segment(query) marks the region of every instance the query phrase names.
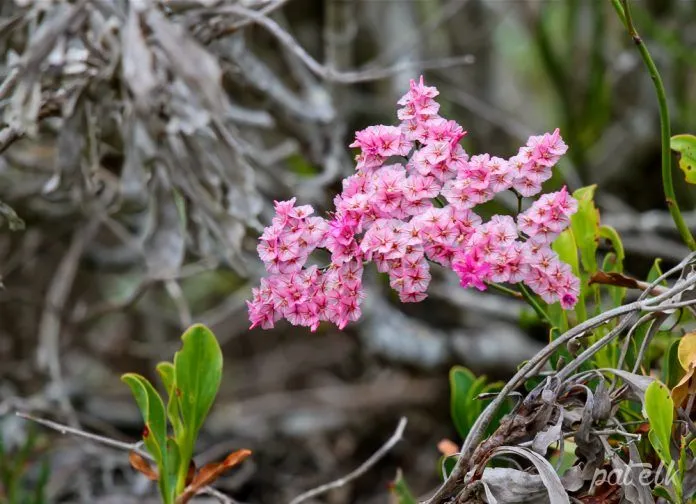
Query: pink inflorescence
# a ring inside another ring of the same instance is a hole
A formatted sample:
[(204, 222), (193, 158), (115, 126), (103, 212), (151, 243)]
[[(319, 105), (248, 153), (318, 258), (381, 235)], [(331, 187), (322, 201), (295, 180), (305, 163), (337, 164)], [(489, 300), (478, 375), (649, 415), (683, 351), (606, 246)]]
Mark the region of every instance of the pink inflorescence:
[[(359, 148), (356, 173), (344, 180), (342, 192), (334, 198), (335, 210), (326, 218), (314, 216), (312, 206), (295, 206), (295, 199), (275, 203), (276, 215), (259, 240), (258, 253), (270, 275), (262, 280), (248, 304), (252, 327), (270, 328), (280, 319), (315, 330), (321, 321), (329, 321), (341, 328), (360, 317), (363, 297), (362, 276), (364, 263), (373, 261), (379, 271), (388, 274), (391, 286), (405, 303), (424, 300), (430, 280), (430, 263), (436, 263), (456, 271), (463, 286), (485, 290), (487, 282), (525, 284), (547, 303), (560, 302), (565, 309), (574, 307), (579, 293), (579, 281), (551, 248), (551, 243), (567, 226), (578, 205), (566, 189), (541, 196), (519, 216), (497, 215), (484, 224), (473, 208), (492, 199), (497, 192), (513, 189), (525, 197), (535, 196), (550, 177), (552, 168), (567, 149), (558, 131), (531, 137), (515, 156), (505, 159), (484, 154), (469, 157), (459, 143), (466, 133), (458, 123), (438, 116), (437, 89), (424, 85), (422, 76), (398, 102), (400, 126), (371, 126), (357, 133), (352, 147)], [(329, 266), (306, 265), (309, 257), (317, 247), (330, 252)], [(402, 163), (384, 164), (401, 157)]]

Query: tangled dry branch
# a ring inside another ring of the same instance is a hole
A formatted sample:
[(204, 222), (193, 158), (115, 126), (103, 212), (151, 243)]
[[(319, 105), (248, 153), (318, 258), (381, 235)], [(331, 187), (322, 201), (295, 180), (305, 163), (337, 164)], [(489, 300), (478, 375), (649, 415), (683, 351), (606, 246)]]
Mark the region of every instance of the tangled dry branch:
[[(585, 459), (585, 466), (572, 473), (581, 481), (592, 477), (594, 470), (605, 459), (604, 448), (609, 436), (601, 433), (601, 425), (613, 425), (629, 439), (632, 437), (621, 428), (621, 422), (613, 416), (615, 404), (625, 399), (628, 390), (640, 398), (653, 378), (636, 374), (637, 370), (611, 369), (593, 372), (576, 372), (580, 366), (622, 334), (630, 338), (640, 325), (648, 324), (649, 328), (641, 346), (639, 356), (643, 354), (650, 340), (668, 316), (678, 310), (696, 306), (696, 254), (692, 253), (674, 267), (653, 281), (635, 301), (605, 312), (578, 325), (555, 339), (522, 366), (477, 419), (462, 447), (457, 464), (443, 485), (425, 504), (443, 504), (458, 496), (456, 502), (466, 502), (475, 490), (487, 484), (484, 469), (492, 457), (501, 450), (508, 450), (516, 445), (525, 446), (533, 445), (546, 432), (547, 441), (540, 452), (544, 455), (550, 443), (574, 436), (581, 452), (585, 448), (594, 455)], [(514, 391), (518, 389), (528, 378), (537, 374), (556, 351), (581, 339), (589, 341), (592, 330), (615, 320), (616, 324), (607, 334), (593, 342), (557, 371), (546, 374), (544, 381), (531, 391), (491, 437), (483, 441), (484, 431), (496, 412)], [(602, 381), (594, 393), (585, 385), (588, 378), (596, 375), (609, 374), (624, 381), (624, 386), (613, 390)], [(575, 422), (571, 413), (579, 400), (577, 391), (586, 393), (579, 425)], [(562, 494), (558, 502), (569, 502), (563, 486), (547, 486), (549, 492), (561, 490)], [(676, 276), (676, 282), (667, 289), (661, 288), (661, 283)], [(553, 480), (558, 478), (553, 470), (546, 475)], [(572, 489), (579, 481), (566, 482)], [(694, 428), (687, 416), (686, 420), (690, 429)], [(585, 419), (588, 403), (590, 417)], [(607, 453), (606, 458), (611, 459), (611, 453)], [(603, 402), (598, 404), (600, 394)]]

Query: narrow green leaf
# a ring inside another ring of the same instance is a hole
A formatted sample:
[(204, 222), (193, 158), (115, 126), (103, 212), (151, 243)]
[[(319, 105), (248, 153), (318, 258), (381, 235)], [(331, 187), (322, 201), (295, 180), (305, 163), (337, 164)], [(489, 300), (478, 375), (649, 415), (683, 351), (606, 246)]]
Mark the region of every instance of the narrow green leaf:
[(178, 493), (177, 485), (178, 483), (177, 479), (179, 474), (183, 473), (181, 454), (179, 447), (175, 439), (169, 437), (166, 441), (167, 463), (166, 474), (167, 472), (167, 487), (163, 490), (167, 492), (167, 496), (171, 499), (170, 502), (174, 502)]
[(179, 438), (183, 435), (183, 427), (180, 414), (178, 399), (176, 390), (174, 365), (169, 362), (161, 362), (156, 367), (157, 371), (168, 394), (167, 411), (167, 416), (173, 428), (176, 437)]
[[(660, 264), (661, 266), (662, 258), (656, 258), (648, 274), (647, 278), (647, 282), (650, 283), (654, 282), (658, 278), (663, 274)], [(666, 282), (662, 281), (660, 285), (666, 285)]]
[(679, 153), (680, 157), (679, 162), (679, 167), (684, 173), (686, 182), (690, 184), (696, 184), (696, 136), (685, 134), (672, 136), (670, 144), (671, 149)]
[(175, 393), (178, 397), (184, 427), (191, 445), (186, 447), (180, 446), (183, 458), (187, 458), (188, 449), (193, 450), (193, 444), (214, 401), (221, 383), (223, 359), (221, 350), (213, 333), (206, 327), (200, 324), (196, 324), (189, 328), (182, 336), (183, 346), (174, 356)]
[(656, 380), (648, 386), (645, 396), (644, 414), (650, 423), (649, 439), (653, 447), (662, 461), (667, 465), (673, 460), (670, 451), (670, 447), (672, 427), (674, 410), (674, 406), (669, 389), (662, 383)]
[(165, 465), (166, 455), (165, 445), (167, 432), (166, 415), (162, 399), (148, 380), (141, 376), (133, 373), (123, 374), (121, 379), (125, 384), (129, 386), (139, 408), (145, 424), (145, 429), (143, 435), (143, 439), (146, 447), (157, 463), (160, 472)]
[(405, 480), (404, 480), (402, 472), (399, 470), (397, 473), (397, 477), (391, 486), (391, 490), (396, 498), (398, 504), (418, 504), (415, 497), (409, 488)]

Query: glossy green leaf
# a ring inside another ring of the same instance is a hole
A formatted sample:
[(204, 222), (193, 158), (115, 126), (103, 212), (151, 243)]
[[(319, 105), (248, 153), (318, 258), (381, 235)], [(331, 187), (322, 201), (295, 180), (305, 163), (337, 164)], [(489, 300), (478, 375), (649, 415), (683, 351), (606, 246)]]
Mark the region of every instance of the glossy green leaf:
[(670, 144), (671, 149), (679, 153), (679, 167), (683, 172), (687, 183), (692, 184), (696, 184), (696, 136), (685, 134), (672, 136)]
[(461, 366), (454, 366), (450, 371), (449, 375), (450, 385), (450, 404), (452, 420), (457, 431), (463, 440), (468, 433), (471, 426), (469, 422), (470, 411), (469, 396), (469, 392), (476, 379), (475, 375), (467, 369)]
[(133, 373), (123, 374), (121, 379), (125, 384), (129, 386), (139, 408), (145, 424), (145, 429), (143, 435), (143, 440), (146, 447), (157, 463), (159, 468), (164, 467), (166, 456), (165, 446), (167, 433), (166, 416), (163, 401), (157, 392), (148, 380), (141, 376)]
[(599, 217), (599, 213), (594, 204), (594, 196), (596, 185), (592, 185), (578, 189), (573, 193), (573, 197), (578, 201), (578, 209), (576, 213), (571, 216), (571, 227), (578, 249), (580, 253), (581, 263), (586, 272), (593, 273), (597, 270), (597, 263), (596, 256), (600, 231)]
[(656, 452), (662, 461), (667, 465), (672, 461), (670, 449), (671, 436), (674, 410), (674, 406), (669, 389), (662, 383), (656, 380), (647, 387), (645, 395), (644, 414), (650, 423), (649, 439)]
[[(221, 349), (213, 333), (206, 327), (200, 324), (196, 324), (189, 328), (182, 336), (183, 346), (174, 356), (174, 378), (182, 419), (189, 441), (193, 444), (214, 401), (220, 386), (223, 360)], [(181, 446), (184, 456), (188, 451)]]
[(391, 487), (391, 491), (396, 498), (397, 504), (418, 504), (418, 502), (413, 494), (409, 488), (405, 480), (404, 480), (402, 472), (400, 470), (397, 472), (397, 476)]

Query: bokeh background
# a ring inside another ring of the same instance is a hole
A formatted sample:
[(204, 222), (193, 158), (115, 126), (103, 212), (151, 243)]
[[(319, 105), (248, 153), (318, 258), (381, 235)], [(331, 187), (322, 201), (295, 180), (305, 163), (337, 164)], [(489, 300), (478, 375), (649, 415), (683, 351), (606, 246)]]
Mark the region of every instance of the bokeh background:
[[(20, 410), (123, 440), (137, 440), (142, 422), (120, 375), (131, 370), (152, 377), (155, 363), (172, 357), (183, 329), (193, 322), (207, 323), (218, 336), (225, 355), (225, 373), (220, 396), (201, 439), (198, 463), (216, 460), (240, 446), (254, 450), (252, 459), (216, 486), (240, 502), (277, 504), (354, 469), (390, 436), (400, 416), (409, 417), (405, 439), (378, 466), (358, 480), (316, 501), (334, 504), (390, 502), (388, 485), (400, 467), (416, 493), (428, 494), (439, 482), (437, 442), (446, 437), (459, 442), (449, 417), (448, 369), (456, 363), (501, 380), (543, 345), (545, 333), (522, 303), (496, 293), (462, 290), (446, 271), (435, 271), (429, 299), (417, 305), (401, 305), (375, 270), (365, 275), (368, 295), (362, 320), (341, 331), (323, 325), (315, 334), (281, 323), (274, 331), (248, 330), (245, 301), (264, 270), (255, 253), (255, 237), (272, 216), (272, 201), (295, 197), (320, 211), (329, 210), (342, 178), (353, 172), (352, 132), (372, 124), (395, 124), (396, 101), (421, 74), (440, 90), (441, 115), (458, 121), (469, 132), (463, 143), (467, 151), (509, 157), (532, 135), (559, 128), (570, 148), (547, 189), (598, 184), (596, 198), (604, 222), (618, 228), (626, 247), (626, 272), (643, 278), (656, 256), (671, 264), (685, 255), (663, 201), (660, 174), (659, 121), (653, 87), (639, 57), (608, 0), (100, 0), (3, 0), (0, 4), (0, 121), (0, 381), (0, 426), (6, 462), (15, 456), (33, 429), (13, 414)], [(130, 469), (125, 453), (39, 429), (24, 481), (30, 489), (48, 467), (47, 502), (156, 502), (154, 486)], [(651, 50), (667, 86), (674, 134), (696, 132), (696, 2), (689, 0), (633, 1), (635, 22)], [(695, 198), (675, 167), (677, 194), (692, 229), (696, 228)], [(486, 205), (483, 214), (510, 210), (516, 201), (503, 198)]]

